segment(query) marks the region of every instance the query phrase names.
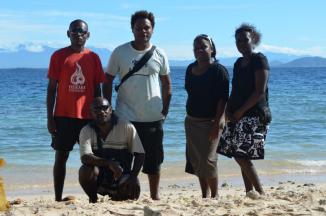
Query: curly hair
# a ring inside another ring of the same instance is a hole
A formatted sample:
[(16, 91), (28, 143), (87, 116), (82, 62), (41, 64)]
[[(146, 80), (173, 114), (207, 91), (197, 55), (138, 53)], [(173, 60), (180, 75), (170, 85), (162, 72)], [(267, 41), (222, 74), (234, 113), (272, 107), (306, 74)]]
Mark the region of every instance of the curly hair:
[(249, 32), (252, 38), (254, 45), (258, 46), (261, 41), (261, 37), (262, 37), (261, 33), (257, 30), (255, 26), (250, 24), (244, 23), (242, 24), (236, 29), (235, 34), (236, 35), (242, 32)]
[(153, 13), (151, 12), (149, 12), (145, 10), (140, 10), (142, 11), (138, 11), (134, 13), (131, 17), (131, 27), (132, 29), (135, 23), (136, 23), (137, 19), (149, 19), (151, 23), (152, 27), (153, 28), (154, 28), (155, 22), (155, 18)]

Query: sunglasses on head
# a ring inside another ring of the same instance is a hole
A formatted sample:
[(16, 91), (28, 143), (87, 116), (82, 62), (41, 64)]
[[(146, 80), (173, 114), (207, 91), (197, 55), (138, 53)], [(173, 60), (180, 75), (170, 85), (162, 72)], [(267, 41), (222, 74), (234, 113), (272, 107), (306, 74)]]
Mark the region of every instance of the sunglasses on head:
[(88, 31), (86, 31), (81, 28), (77, 28), (75, 29), (69, 30), (70, 33), (75, 35), (80, 34), (80, 35), (84, 35), (88, 33)]
[(196, 36), (195, 39), (195, 40), (201, 38), (203, 38), (209, 41), (210, 44), (213, 48), (213, 43), (211, 37), (207, 36), (209, 35), (204, 34), (200, 34)]

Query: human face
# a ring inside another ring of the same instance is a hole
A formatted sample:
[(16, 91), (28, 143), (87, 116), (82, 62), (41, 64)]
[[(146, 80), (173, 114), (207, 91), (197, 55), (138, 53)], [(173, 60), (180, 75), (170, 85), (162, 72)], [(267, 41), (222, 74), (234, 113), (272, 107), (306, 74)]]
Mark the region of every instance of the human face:
[(235, 35), (236, 43), (237, 48), (240, 53), (244, 56), (247, 55), (251, 55), (252, 51), (253, 53), (254, 46), (252, 38), (250, 32), (246, 31), (242, 31)]
[(146, 18), (139, 18), (141, 19), (137, 19), (133, 27), (132, 26), (132, 31), (134, 35), (134, 39), (136, 44), (144, 44), (149, 43), (151, 37), (153, 33), (153, 28), (150, 20)]
[(84, 22), (80, 22), (72, 24), (67, 32), (68, 37), (70, 38), (71, 44), (74, 47), (84, 47), (85, 43), (89, 36), (88, 28), (86, 24)]
[(194, 41), (194, 45), (193, 49), (194, 51), (194, 55), (198, 63), (199, 62), (203, 62), (208, 61), (208, 63), (211, 59), (212, 52), (212, 48), (210, 43), (208, 40), (210, 39), (199, 38)]
[(103, 99), (99, 99), (95, 101), (94, 101), (91, 108), (91, 113), (93, 118), (97, 124), (104, 124), (110, 120), (111, 118), (112, 111), (112, 107), (110, 105), (107, 100)]

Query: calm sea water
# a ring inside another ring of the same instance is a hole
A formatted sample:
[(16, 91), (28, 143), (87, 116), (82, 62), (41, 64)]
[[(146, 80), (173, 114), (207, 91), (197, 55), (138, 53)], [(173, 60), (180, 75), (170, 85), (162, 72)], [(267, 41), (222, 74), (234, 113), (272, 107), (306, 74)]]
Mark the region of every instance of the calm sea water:
[[(326, 173), (326, 68), (272, 68), (270, 74), (270, 101), (273, 117), (266, 143), (266, 159), (259, 162), (263, 172), (267, 173)], [(0, 69), (0, 157), (6, 159), (8, 168), (21, 166), (38, 167), (49, 167), (53, 166), (54, 153), (50, 145), (50, 137), (46, 128), (46, 108), (45, 103), (47, 79), (47, 69)], [(165, 148), (165, 159), (166, 163), (184, 162), (185, 139), (183, 123), (185, 115), (186, 92), (183, 88), (185, 68), (181, 67), (172, 67), (173, 96), (169, 114), (164, 126), (165, 130), (164, 144)], [(68, 166), (80, 167), (78, 145), (76, 145), (69, 159)], [(227, 167), (231, 160), (219, 155), (219, 162)], [(230, 77), (233, 71), (229, 69)]]

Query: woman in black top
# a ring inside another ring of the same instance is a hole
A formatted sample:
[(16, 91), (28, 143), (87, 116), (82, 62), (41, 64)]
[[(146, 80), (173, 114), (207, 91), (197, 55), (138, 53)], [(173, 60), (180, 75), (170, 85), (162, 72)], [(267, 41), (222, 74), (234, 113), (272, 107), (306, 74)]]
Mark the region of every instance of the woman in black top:
[(186, 144), (186, 158), (187, 156), (186, 172), (196, 175), (199, 179), (203, 198), (206, 198), (210, 192), (211, 197), (216, 197), (218, 185), (217, 172), (217, 153), (216, 155), (217, 146), (224, 124), (224, 112), (229, 91), (229, 82), (227, 70), (215, 60), (216, 51), (215, 46), (211, 38), (206, 35), (198, 35), (194, 40), (194, 53), (196, 61), (188, 66), (185, 79), (185, 88), (188, 95), (186, 107), (187, 112), (187, 116), (185, 120)]
[(238, 58), (234, 65), (231, 95), (227, 105), (226, 115), (229, 120), (223, 132), (218, 148), (218, 152), (229, 157), (234, 157), (241, 168), (242, 175), (247, 193), (250, 192), (248, 195), (252, 194), (253, 187), (259, 194), (264, 194), (264, 192), (253, 164), (251, 160), (264, 158), (264, 144), (268, 128), (271, 118), (268, 102), (268, 84), (269, 66), (266, 57), (261, 53), (256, 53), (252, 50), (259, 44), (261, 36), (253, 25), (242, 24), (235, 32), (236, 45), (238, 50), (243, 56)]

